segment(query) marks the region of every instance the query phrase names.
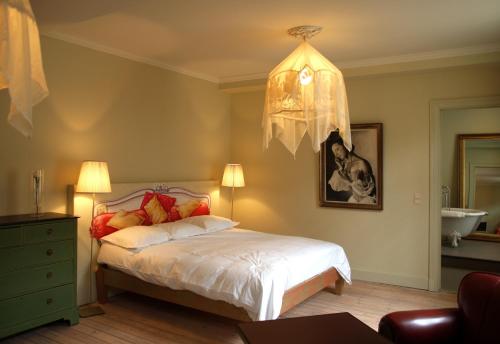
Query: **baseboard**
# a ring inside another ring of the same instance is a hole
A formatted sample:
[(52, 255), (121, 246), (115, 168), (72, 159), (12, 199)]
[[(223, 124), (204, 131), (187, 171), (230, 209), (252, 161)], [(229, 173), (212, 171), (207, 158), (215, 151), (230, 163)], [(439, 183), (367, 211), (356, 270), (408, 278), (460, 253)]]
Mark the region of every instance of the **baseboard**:
[(395, 275), (378, 272), (367, 271), (354, 269), (352, 271), (352, 279), (358, 280), (381, 283), (414, 288), (427, 290), (429, 283), (427, 278), (421, 278), (413, 276), (399, 275)]

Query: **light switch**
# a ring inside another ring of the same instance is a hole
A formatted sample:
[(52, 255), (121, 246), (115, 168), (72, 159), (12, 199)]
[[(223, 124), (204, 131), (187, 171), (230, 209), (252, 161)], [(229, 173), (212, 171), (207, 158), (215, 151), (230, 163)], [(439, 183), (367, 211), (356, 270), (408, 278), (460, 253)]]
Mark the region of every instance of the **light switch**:
[(413, 202), (416, 205), (422, 204), (421, 203), (422, 196), (420, 192), (416, 192), (414, 193)]

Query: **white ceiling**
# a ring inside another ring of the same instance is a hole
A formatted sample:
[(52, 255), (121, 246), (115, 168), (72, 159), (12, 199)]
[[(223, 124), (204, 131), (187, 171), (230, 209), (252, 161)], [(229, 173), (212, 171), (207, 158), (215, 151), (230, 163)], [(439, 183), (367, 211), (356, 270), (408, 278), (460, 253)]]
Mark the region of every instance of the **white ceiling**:
[(496, 51), (500, 50), (500, 0), (260, 0), (31, 0), (32, 5), (42, 32), (49, 35), (211, 80), (223, 82), (259, 78), (269, 71), (296, 47), (297, 40), (287, 35), (286, 30), (291, 27), (306, 24), (323, 26), (323, 32), (311, 40), (314, 46), (339, 67), (370, 65)]

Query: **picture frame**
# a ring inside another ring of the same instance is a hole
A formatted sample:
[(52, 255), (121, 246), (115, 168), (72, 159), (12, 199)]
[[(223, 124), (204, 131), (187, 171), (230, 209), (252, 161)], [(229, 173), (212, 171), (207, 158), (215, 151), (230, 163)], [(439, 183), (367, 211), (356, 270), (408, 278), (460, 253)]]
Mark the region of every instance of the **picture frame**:
[(352, 149), (350, 153), (344, 146), (338, 131), (332, 132), (325, 142), (321, 144), (319, 171), (320, 207), (328, 207), (373, 210), (383, 210), (383, 123), (369, 123), (367, 124), (351, 124)]

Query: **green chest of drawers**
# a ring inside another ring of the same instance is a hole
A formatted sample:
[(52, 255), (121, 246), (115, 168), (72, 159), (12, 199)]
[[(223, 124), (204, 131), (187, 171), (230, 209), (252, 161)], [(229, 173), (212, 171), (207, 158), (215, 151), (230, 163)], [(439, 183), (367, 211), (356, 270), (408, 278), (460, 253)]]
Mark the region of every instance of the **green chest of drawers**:
[(0, 216), (0, 338), (44, 324), (61, 319), (68, 320), (71, 325), (78, 323), (79, 319), (76, 303), (76, 236), (77, 218), (65, 214), (45, 213), (38, 217), (27, 215)]

